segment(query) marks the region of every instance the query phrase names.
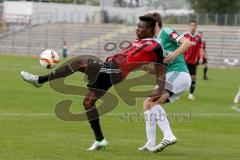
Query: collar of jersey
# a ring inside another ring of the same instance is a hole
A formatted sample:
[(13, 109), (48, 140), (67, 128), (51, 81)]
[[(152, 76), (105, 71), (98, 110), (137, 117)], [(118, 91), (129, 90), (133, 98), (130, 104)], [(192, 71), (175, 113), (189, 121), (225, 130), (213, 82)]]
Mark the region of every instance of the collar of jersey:
[(197, 30), (193, 36), (190, 31), (189, 33), (188, 31), (188, 34), (192, 37), (196, 37), (198, 34)]
[(143, 38), (145, 39), (140, 39), (144, 41), (149, 40), (156, 40), (153, 38)]

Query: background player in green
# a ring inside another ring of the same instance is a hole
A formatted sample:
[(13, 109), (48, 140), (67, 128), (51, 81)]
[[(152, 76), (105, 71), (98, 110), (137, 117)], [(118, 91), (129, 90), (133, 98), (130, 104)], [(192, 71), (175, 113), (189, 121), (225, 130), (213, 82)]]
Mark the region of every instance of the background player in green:
[[(149, 13), (142, 16), (143, 17), (150, 17), (156, 21), (155, 35), (158, 42), (161, 43), (164, 50), (164, 58), (165, 56), (164, 62), (167, 63), (166, 85), (164, 90), (164, 94), (155, 101), (156, 99), (151, 98), (147, 98), (144, 103), (144, 112), (146, 124), (147, 143), (142, 147), (138, 149), (142, 151), (145, 150), (149, 151), (158, 152), (162, 150), (169, 145), (174, 144), (178, 141), (177, 140), (172, 131), (165, 111), (161, 105), (168, 102), (172, 102), (176, 100), (184, 91), (189, 89), (191, 84), (191, 78), (186, 64), (184, 58), (183, 52), (187, 50), (191, 45), (190, 41), (183, 36), (181, 36), (173, 29), (166, 27), (162, 27), (162, 23), (161, 18), (159, 13), (155, 12), (153, 13)], [(163, 133), (164, 137), (162, 141), (161, 141), (159, 145), (155, 146), (156, 142), (156, 122)]]

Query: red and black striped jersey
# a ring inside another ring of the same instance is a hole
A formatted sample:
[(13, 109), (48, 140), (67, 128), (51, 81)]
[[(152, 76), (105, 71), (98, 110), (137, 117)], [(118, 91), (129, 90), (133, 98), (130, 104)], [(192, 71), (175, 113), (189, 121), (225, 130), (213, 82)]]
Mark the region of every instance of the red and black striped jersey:
[(201, 38), (198, 33), (195, 33), (193, 36), (190, 32), (186, 32), (185, 34), (184, 32), (184, 37), (185, 37), (190, 40), (192, 44), (190, 48), (184, 53), (184, 56), (186, 63), (191, 64), (197, 64), (198, 57), (200, 49), (202, 46), (202, 42)]
[(154, 62), (161, 63), (163, 64), (163, 58), (164, 60), (162, 46), (157, 42), (153, 39), (152, 38), (150, 39), (137, 39), (130, 44), (127, 48), (120, 50), (120, 52), (119, 53), (112, 56), (108, 57), (106, 61), (114, 61), (119, 67), (121, 69), (122, 75), (124, 78), (132, 71), (136, 69), (139, 69), (142, 65), (147, 64)]

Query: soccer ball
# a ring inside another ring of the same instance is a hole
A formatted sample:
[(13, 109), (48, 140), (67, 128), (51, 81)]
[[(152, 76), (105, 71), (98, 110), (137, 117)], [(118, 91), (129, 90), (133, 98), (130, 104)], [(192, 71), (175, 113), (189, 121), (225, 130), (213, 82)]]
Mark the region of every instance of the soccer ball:
[(56, 67), (59, 62), (59, 56), (57, 52), (53, 50), (47, 50), (43, 51), (40, 55), (40, 63), (43, 67), (47, 69), (51, 69), (55, 67)]

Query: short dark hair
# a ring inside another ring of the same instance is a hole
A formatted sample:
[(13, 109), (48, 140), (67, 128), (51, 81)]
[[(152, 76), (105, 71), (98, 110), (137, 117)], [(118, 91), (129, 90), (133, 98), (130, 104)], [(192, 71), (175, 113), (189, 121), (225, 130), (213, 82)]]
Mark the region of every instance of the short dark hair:
[(197, 25), (197, 21), (193, 19), (189, 21), (189, 24), (194, 23)]
[(152, 19), (148, 17), (139, 17), (140, 20), (143, 21), (147, 23), (148, 27), (152, 29), (152, 33), (154, 33), (156, 22)]
[(139, 17), (141, 21), (142, 18), (149, 18), (153, 20), (158, 23), (158, 26), (162, 28), (162, 20), (160, 14), (161, 13), (155, 12), (149, 12), (151, 13), (147, 13)]

